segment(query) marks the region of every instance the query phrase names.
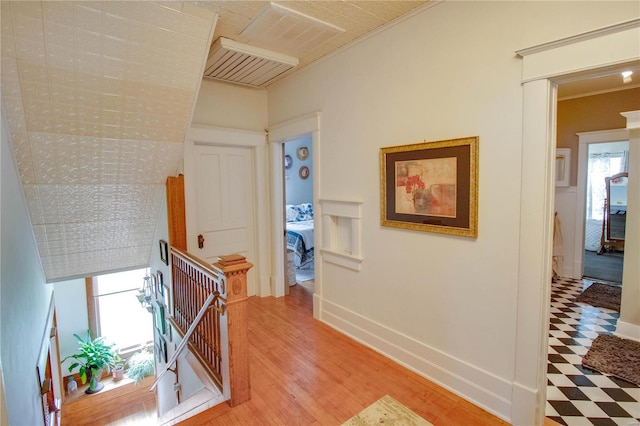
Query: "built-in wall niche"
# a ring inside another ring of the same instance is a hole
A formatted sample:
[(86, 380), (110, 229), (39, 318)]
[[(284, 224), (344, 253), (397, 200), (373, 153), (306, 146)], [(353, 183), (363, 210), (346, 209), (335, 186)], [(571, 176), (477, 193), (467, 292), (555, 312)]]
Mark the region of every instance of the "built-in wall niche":
[(361, 210), (362, 202), (358, 201), (326, 200), (319, 200), (322, 211), (322, 224), (323, 234), (321, 251), (323, 256), (323, 261), (336, 264), (354, 270), (360, 270), (363, 260), (361, 249), (362, 245), (361, 238)]

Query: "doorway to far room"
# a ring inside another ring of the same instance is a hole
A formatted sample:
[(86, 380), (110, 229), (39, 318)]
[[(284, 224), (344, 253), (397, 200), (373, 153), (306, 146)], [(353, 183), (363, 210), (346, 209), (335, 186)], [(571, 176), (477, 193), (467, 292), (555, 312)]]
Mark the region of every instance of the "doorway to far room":
[(299, 138), (285, 142), (283, 146), (284, 160), (285, 214), (286, 256), (286, 281), (290, 287), (297, 284), (305, 286), (313, 285), (315, 275), (314, 266), (314, 232), (313, 179), (312, 138), (310, 133)]
[(628, 164), (629, 142), (624, 140), (619, 142), (596, 143), (588, 145), (586, 198), (585, 213), (585, 232), (584, 277), (593, 279), (602, 280), (612, 283), (621, 284), (624, 255), (623, 245), (626, 216), (626, 178), (619, 178), (611, 181), (611, 178), (628, 171)]

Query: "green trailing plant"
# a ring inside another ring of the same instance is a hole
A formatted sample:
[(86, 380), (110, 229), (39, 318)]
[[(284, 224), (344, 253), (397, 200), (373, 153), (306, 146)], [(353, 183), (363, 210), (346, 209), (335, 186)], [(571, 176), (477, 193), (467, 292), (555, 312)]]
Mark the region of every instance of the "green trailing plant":
[(91, 335), (88, 329), (85, 339), (76, 334), (73, 335), (77, 339), (79, 346), (79, 352), (63, 359), (63, 362), (71, 358), (77, 360), (69, 366), (69, 372), (72, 372), (75, 368), (79, 367), (80, 379), (84, 385), (89, 377), (91, 377), (90, 384), (90, 389), (94, 390), (96, 383), (95, 378), (101, 370), (106, 368), (109, 373), (114, 361), (113, 344), (108, 344), (104, 343), (104, 337), (99, 337), (95, 339), (91, 339)]
[(128, 365), (127, 376), (137, 384), (146, 377), (154, 374), (155, 364), (154, 354), (146, 350), (141, 351), (136, 353), (129, 358)]

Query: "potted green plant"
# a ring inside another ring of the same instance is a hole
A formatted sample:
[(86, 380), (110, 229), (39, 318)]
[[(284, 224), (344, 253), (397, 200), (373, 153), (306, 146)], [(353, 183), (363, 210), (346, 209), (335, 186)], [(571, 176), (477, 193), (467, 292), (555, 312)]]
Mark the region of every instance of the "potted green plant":
[(133, 380), (136, 384), (146, 377), (154, 374), (155, 362), (153, 353), (146, 350), (141, 350), (130, 357), (128, 361), (128, 367), (127, 374), (129, 378)]
[(95, 339), (91, 339), (91, 335), (89, 329), (85, 339), (76, 334), (73, 335), (77, 339), (79, 346), (79, 352), (63, 359), (63, 362), (71, 358), (77, 360), (69, 366), (69, 373), (79, 366), (80, 381), (84, 384), (89, 380), (89, 387), (85, 392), (89, 394), (99, 392), (105, 386), (99, 382), (104, 368), (109, 372), (114, 360), (113, 344), (106, 344), (103, 337), (99, 337)]
[(123, 379), (124, 375), (124, 371), (127, 363), (127, 361), (121, 357), (117, 350), (114, 354), (112, 362), (110, 364), (111, 371), (114, 381), (117, 382)]

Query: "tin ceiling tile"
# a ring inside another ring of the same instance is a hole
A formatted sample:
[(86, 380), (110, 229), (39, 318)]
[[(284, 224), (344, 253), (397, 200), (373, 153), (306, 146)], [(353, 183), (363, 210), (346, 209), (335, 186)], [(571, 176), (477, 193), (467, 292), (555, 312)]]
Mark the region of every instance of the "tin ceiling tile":
[(175, 173), (181, 160), (182, 147), (208, 47), (214, 14), (189, 5), (187, 14), (179, 1), (166, 6), (154, 2), (22, 2), (2, 3), (2, 101), (12, 136), (12, 142), (40, 253), (48, 281), (143, 265), (148, 262), (166, 177)]

